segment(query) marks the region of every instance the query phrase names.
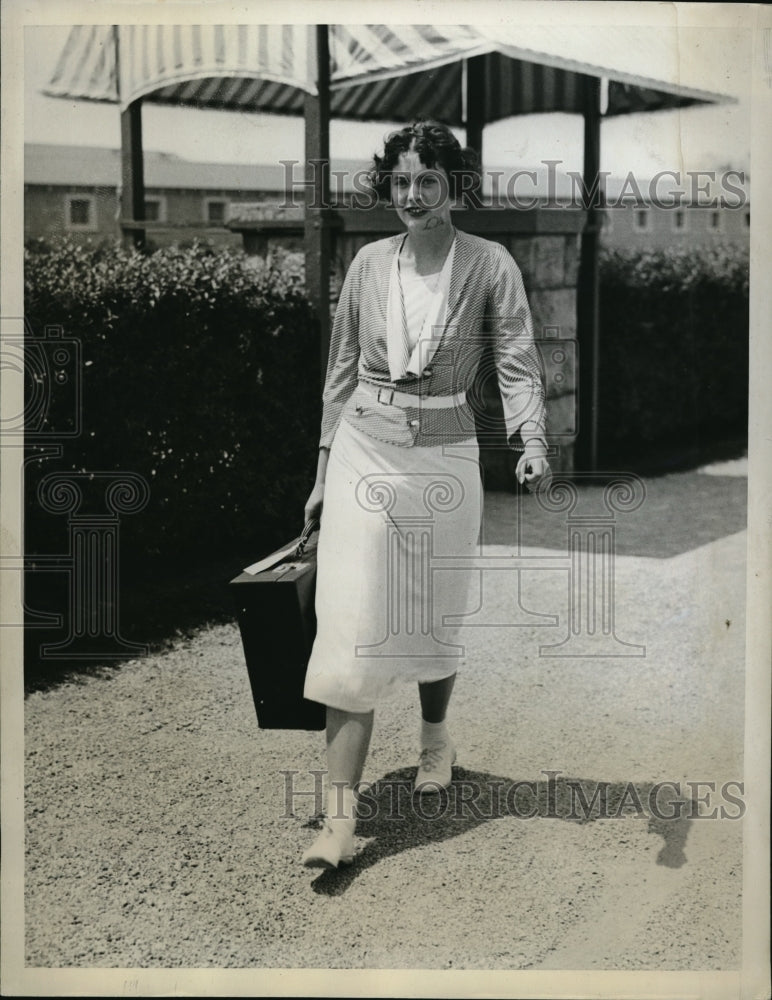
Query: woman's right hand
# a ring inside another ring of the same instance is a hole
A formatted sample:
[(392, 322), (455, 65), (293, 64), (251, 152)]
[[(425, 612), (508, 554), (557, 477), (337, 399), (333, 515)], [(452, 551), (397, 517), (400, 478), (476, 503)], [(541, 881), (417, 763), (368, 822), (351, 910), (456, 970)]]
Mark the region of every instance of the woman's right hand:
[(315, 484), (306, 502), (304, 510), (305, 519), (305, 523), (313, 519), (320, 519), (322, 510), (325, 484), (322, 482)]

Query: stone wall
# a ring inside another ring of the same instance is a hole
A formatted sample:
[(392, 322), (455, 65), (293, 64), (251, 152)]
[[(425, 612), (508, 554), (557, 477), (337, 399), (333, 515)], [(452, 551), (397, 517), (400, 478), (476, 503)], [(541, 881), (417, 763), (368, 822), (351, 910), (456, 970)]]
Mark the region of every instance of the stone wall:
[(540, 343), (545, 370), (548, 407), (548, 428), (550, 441), (559, 450), (552, 463), (558, 471), (571, 471), (573, 467), (573, 442), (577, 426), (577, 330), (576, 293), (579, 262), (580, 238), (578, 233), (510, 237), (508, 248), (521, 269), (532, 313), (535, 336)]

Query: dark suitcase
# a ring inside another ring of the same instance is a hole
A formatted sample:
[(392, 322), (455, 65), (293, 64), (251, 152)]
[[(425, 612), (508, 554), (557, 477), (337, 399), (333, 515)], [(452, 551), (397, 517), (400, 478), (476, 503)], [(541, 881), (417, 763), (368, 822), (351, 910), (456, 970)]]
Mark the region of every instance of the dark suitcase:
[[(316, 537), (310, 537), (314, 525), (307, 525), (301, 537), (275, 554), (277, 562), (257, 572), (244, 572), (230, 581), (229, 588), (234, 601), (258, 723), (264, 729), (322, 730), (325, 726), (326, 706), (304, 699), (303, 692), (306, 669), (316, 632), (314, 605), (316, 566)], [(255, 565), (270, 564), (272, 556)]]

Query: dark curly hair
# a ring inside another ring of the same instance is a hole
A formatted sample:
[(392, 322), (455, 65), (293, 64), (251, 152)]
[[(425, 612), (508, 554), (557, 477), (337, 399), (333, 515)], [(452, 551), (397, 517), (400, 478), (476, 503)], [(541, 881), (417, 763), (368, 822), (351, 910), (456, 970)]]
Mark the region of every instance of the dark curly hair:
[(391, 175), (402, 153), (412, 150), (417, 153), (422, 163), (430, 170), (440, 166), (447, 173), (450, 183), (450, 196), (455, 200), (460, 198), (465, 201), (479, 191), (481, 182), (480, 175), (480, 160), (478, 155), (471, 147), (463, 147), (447, 125), (432, 119), (416, 118), (408, 125), (387, 135), (385, 140), (383, 156), (373, 155), (373, 165), (368, 176), (370, 186), (380, 200), (389, 201), (391, 196)]

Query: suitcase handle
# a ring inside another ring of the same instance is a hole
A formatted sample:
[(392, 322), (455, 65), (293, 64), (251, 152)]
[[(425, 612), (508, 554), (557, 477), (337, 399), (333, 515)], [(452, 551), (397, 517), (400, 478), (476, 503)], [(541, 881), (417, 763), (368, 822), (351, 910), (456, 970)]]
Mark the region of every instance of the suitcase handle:
[(295, 558), (301, 558), (311, 535), (314, 531), (319, 529), (319, 520), (315, 518), (311, 518), (305, 525), (296, 549)]

